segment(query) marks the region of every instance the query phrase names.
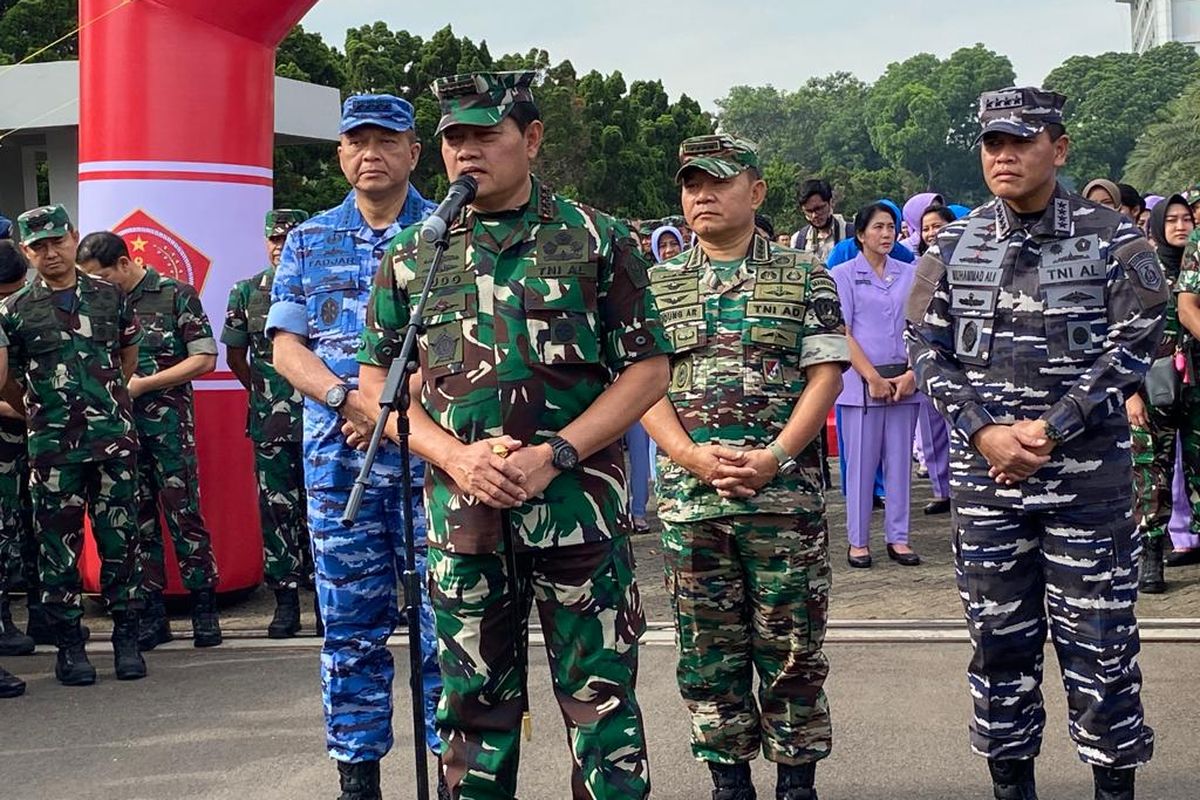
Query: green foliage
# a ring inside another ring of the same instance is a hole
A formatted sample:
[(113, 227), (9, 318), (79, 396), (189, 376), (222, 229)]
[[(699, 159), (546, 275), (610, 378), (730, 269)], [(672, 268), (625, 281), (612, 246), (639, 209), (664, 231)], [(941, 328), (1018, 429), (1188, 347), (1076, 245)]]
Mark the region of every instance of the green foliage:
[(1072, 145), (1066, 172), (1079, 185), (1098, 177), (1120, 176), (1137, 140), (1152, 124), (1167, 118), (1169, 105), (1195, 77), (1198, 55), (1188, 46), (1173, 41), (1139, 55), (1131, 53), (1109, 53), (1098, 56), (1077, 56), (1070, 58), (1046, 77), (1045, 87), (1068, 95), (1065, 118)]
[(1200, 79), (1196, 79), (1168, 106), (1165, 118), (1147, 127), (1129, 156), (1123, 180), (1139, 188), (1165, 196), (1192, 187), (1200, 177)]
[[(78, 0), (6, 0), (0, 3), (0, 62), (15, 63), (72, 31), (78, 24)], [(72, 36), (33, 58), (33, 62), (42, 62), (78, 59), (78, 37)]]

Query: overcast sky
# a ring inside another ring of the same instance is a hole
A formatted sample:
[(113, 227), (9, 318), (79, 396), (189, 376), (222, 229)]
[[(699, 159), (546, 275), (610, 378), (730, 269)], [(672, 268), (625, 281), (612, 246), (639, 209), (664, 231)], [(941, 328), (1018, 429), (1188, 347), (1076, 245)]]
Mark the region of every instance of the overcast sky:
[(618, 68), (627, 80), (661, 79), (672, 97), (685, 92), (709, 108), (735, 84), (769, 85), (792, 90), (809, 78), (843, 70), (873, 82), (890, 63), (924, 51), (945, 57), (958, 48), (978, 42), (1012, 59), (1019, 83), (1040, 83), (1047, 73), (1070, 55), (1130, 49), (1129, 6), (1112, 0), (1003, 0), (997, 3), (947, 0), (838, 0), (815, 2), (808, 0), (691, 0), (685, 3), (644, 0), (555, 0), (408, 2), (402, 0), (319, 0), (302, 24), (321, 33), (328, 42), (343, 50), (346, 29), (379, 20), (424, 37), (451, 23), (457, 35), (486, 41), (493, 55), (547, 48), (553, 63), (569, 58), (581, 75), (594, 68), (606, 74)]

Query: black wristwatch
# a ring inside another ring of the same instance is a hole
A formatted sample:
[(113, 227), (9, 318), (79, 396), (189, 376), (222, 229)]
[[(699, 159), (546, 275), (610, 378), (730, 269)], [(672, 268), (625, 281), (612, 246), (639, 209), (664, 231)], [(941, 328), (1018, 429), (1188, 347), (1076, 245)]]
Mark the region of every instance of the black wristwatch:
[(340, 410), (345, 404), (351, 387), (346, 384), (338, 384), (327, 391), (324, 400), (324, 404), (330, 409), (336, 412)]
[(568, 441), (560, 436), (554, 436), (546, 442), (553, 450), (552, 465), (557, 469), (564, 472), (574, 470), (579, 464), (579, 454), (575, 447)]

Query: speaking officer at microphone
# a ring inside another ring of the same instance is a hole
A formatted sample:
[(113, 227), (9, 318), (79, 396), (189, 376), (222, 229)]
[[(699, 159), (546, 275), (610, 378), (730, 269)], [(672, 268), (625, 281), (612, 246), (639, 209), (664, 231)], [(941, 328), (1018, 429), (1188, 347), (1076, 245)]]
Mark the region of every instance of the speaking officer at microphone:
[[(451, 181), (470, 174), (479, 184), (475, 202), (451, 224), (449, 246), (429, 300), (419, 350), (420, 372), (412, 378), (412, 447), (431, 465), (426, 479), (430, 581), (445, 687), (437, 717), (444, 776), (455, 799), (515, 797), (527, 646), (512, 635), (536, 600), (548, 650), (553, 687), (565, 721), (573, 760), (570, 796), (592, 800), (637, 800), (650, 792), (644, 732), (636, 694), (638, 640), (645, 621), (634, 577), (621, 435), (667, 390), (667, 346), (648, 285), (647, 266), (629, 231), (612, 217), (556, 194), (529, 171), (544, 138), (528, 72), (472, 74), (437, 80), (433, 89), (441, 104), (442, 155)], [(412, 227), (399, 236), (376, 277), (360, 359), (363, 392), (377, 398), (424, 283), (433, 250)], [(506, 524), (515, 543), (519, 595), (512, 603), (503, 541)]]
[[(305, 396), (303, 443), (305, 484), (318, 599), (326, 629), (321, 664), (328, 751), (338, 763), (344, 800), (379, 799), (379, 762), (392, 746), (393, 659), (385, 644), (399, 622), (397, 585), (403, 568), (403, 512), (397, 486), (400, 480), (400, 453), (390, 445), (380, 451), (356, 526), (346, 530), (339, 521), (364, 458), (343, 438), (343, 423), (371, 427), (380, 409), (358, 392), (356, 354), (365, 316), (365, 305), (378, 264), (394, 237), (406, 226), (423, 220), (433, 208), (408, 182), (421, 150), (413, 129), (413, 108), (406, 100), (386, 95), (349, 97), (344, 106), (338, 151), (340, 167), (353, 188), (340, 206), (313, 217), (289, 232), (276, 272), (266, 327), (274, 346), (275, 368)], [(438, 751), (432, 716), (441, 687), (432, 632), (422, 642), (428, 745)], [(433, 627), (427, 596), (422, 597), (423, 630)], [(424, 516), (419, 506), (412, 508), (415, 530), (424, 531)], [(415, 482), (420, 484), (424, 466), (414, 461)], [(423, 573), (423, 554), (418, 555), (418, 570)]]

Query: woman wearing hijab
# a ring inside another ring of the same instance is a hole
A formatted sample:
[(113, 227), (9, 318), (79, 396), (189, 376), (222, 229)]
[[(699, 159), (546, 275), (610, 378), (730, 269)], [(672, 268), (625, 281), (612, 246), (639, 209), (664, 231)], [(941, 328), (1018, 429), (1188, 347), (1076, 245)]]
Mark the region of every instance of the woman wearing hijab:
[(685, 249), (684, 236), (678, 229), (670, 225), (664, 225), (654, 230), (651, 237), (651, 251), (654, 257), (655, 263), (662, 263), (673, 258)]
[(1085, 185), (1082, 194), (1086, 199), (1117, 211), (1121, 210), (1121, 191), (1117, 184), (1106, 179), (1100, 178), (1091, 181)]
[[(1181, 348), (1182, 334), (1175, 290), (1179, 281), (1184, 251), (1194, 226), (1190, 207), (1182, 195), (1174, 195), (1157, 203), (1151, 212), (1148, 223), (1165, 276), (1173, 288), (1166, 312), (1166, 326), (1146, 383), (1125, 403), (1131, 428), (1135, 491), (1135, 514), (1142, 539), (1142, 549), (1139, 570), (1139, 590), (1150, 595), (1166, 591), (1163, 564), (1167, 527), (1172, 511), (1173, 473), (1176, 462), (1177, 435), (1183, 437), (1184, 466), (1193, 486), (1199, 465), (1194, 463), (1200, 442), (1200, 434), (1190, 422), (1189, 403), (1181, 386), (1176, 357)], [(1173, 385), (1175, 392), (1159, 392), (1158, 387)], [(1154, 394), (1164, 395), (1159, 399), (1151, 399)]]
[(901, 241), (910, 251), (917, 253), (922, 240), (921, 229), (921, 220), (926, 210), (933, 205), (944, 206), (945, 202), (941, 194), (930, 192), (924, 192), (912, 196), (905, 202), (903, 210), (903, 223), (907, 228), (908, 233)]
[(891, 209), (879, 202), (863, 208), (855, 218), (855, 233), (861, 254), (833, 274), (846, 323), (853, 367), (845, 374), (843, 390), (837, 401), (844, 429), (844, 448), (840, 451), (846, 461), (848, 561), (853, 568), (868, 568), (872, 565), (869, 542), (874, 476), (882, 461), (886, 496), (885, 529), (888, 556), (906, 567), (920, 564), (920, 558), (908, 545), (912, 445), (918, 406), (914, 373), (909, 367), (904, 343), (905, 305), (916, 274), (914, 266), (888, 256), (896, 237), (896, 221)]

